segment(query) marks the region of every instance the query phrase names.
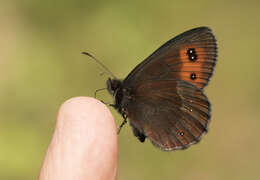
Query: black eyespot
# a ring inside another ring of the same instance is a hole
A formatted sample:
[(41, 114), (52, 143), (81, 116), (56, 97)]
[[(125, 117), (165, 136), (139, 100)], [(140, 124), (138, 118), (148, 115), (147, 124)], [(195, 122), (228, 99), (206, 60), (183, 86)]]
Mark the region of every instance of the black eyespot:
[(189, 58), (189, 60), (194, 62), (195, 61), (197, 60), (197, 55), (195, 49), (196, 48), (191, 48), (187, 50), (187, 54)]
[(191, 54), (195, 53), (195, 49), (194, 48), (190, 48), (189, 50), (188, 48), (187, 54)]
[(196, 74), (194, 73), (193, 72), (190, 76), (191, 81), (192, 80), (195, 80), (196, 78)]
[(180, 134), (179, 132), (180, 136), (184, 136), (184, 132), (180, 132)]

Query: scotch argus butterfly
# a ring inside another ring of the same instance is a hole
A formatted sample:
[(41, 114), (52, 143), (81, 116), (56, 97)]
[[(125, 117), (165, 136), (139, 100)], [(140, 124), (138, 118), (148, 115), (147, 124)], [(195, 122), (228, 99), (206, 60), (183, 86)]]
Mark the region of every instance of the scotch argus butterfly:
[[(114, 98), (114, 103), (112, 106), (121, 114), (124, 119), (119, 131), (128, 120), (133, 130), (134, 135), (142, 142), (147, 138), (157, 147), (163, 150), (168, 151), (179, 149), (184, 149), (200, 141), (202, 135), (207, 132), (210, 118), (210, 103), (203, 91), (212, 75), (216, 63), (217, 53), (217, 45), (215, 37), (211, 29), (207, 27), (199, 27), (183, 33), (168, 41), (132, 70), (128, 76), (124, 80), (120, 80), (114, 77), (107, 80), (107, 88), (109, 92)], [(90, 56), (90, 54), (84, 53)]]

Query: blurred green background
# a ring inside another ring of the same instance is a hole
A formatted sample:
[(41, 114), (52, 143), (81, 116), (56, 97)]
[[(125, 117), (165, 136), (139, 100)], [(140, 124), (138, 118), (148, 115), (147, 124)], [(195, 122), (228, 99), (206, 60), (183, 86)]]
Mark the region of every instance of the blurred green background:
[[(69, 98), (77, 96), (93, 96), (94, 90), (105, 87), (106, 75), (100, 76), (102, 69), (87, 56), (81, 55), (81, 50), (90, 52), (100, 59), (118, 77), (124, 78), (133, 68), (162, 44), (176, 35), (194, 27), (203, 26), (211, 26), (217, 38), (219, 46), (219, 56), (214, 75), (206, 91), (212, 105), (212, 119), (209, 132), (198, 145), (193, 146), (185, 151), (163, 152), (153, 147), (149, 141), (142, 145), (133, 135), (128, 124), (124, 127), (119, 137), (119, 162), (118, 179), (131, 180), (156, 179), (201, 180), (234, 179), (239, 180), (259, 178), (260, 145), (259, 141), (260, 113), (259, 53), (260, 31), (260, 1), (230, 1), (224, 0), (212, 1), (208, 0), (186, 1), (182, 0), (160, 1), (140, 1), (136, 0), (128, 1), (90, 1), (86, 0), (70, 1), (47, 0), (43, 1), (23, 0), (1, 1), (0, 13), (0, 179), (19, 180), (36, 179), (47, 148), (51, 138), (58, 108), (65, 101)], [(112, 100), (106, 91), (99, 94), (100, 99)], [(118, 124), (123, 120), (115, 111), (111, 109)]]

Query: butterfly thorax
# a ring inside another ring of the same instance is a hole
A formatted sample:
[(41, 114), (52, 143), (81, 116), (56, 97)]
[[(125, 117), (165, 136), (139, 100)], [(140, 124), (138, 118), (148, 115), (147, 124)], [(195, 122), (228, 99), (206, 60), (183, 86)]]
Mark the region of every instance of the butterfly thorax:
[(127, 117), (127, 112), (126, 110), (131, 98), (130, 91), (129, 89), (125, 88), (124, 87), (122, 81), (117, 79), (110, 79), (110, 77), (107, 81), (107, 87), (108, 91), (114, 98), (114, 103), (113, 107), (125, 118)]

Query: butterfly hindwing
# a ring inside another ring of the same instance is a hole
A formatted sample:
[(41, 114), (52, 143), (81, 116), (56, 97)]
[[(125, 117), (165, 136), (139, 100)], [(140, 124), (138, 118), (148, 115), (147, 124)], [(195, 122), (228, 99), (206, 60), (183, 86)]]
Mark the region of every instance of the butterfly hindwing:
[(185, 81), (167, 80), (160, 80), (156, 81), (149, 81), (145, 83), (142, 83), (135, 87), (136, 91), (133, 94), (133, 103), (129, 104), (128, 109), (128, 116), (135, 132), (148, 137), (153, 144), (163, 150), (167, 151), (186, 148), (190, 145), (198, 142), (200, 139), (203, 133), (207, 132), (208, 123), (210, 118), (210, 104), (201, 89)]

